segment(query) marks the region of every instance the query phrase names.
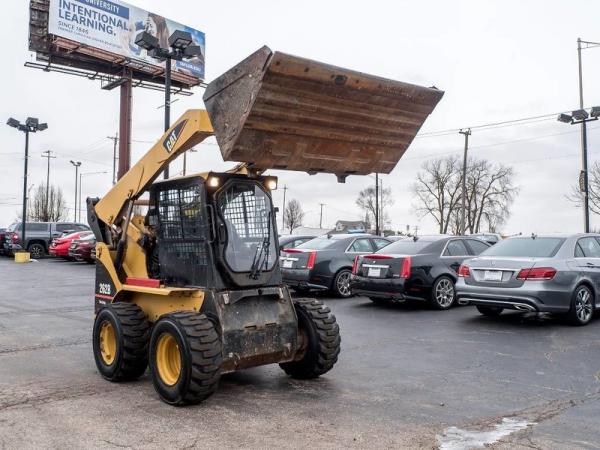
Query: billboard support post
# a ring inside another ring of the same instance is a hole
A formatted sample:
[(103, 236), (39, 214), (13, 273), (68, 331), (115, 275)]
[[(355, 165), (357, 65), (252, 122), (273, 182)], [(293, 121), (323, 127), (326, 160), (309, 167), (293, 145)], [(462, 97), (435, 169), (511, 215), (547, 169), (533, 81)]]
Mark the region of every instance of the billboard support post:
[[(165, 62), (165, 105), (164, 132), (168, 131), (170, 127), (170, 111), (171, 107), (170, 103), (171, 87), (172, 61), (170, 57), (168, 57)], [(167, 164), (164, 170), (164, 179), (169, 179), (169, 165)]]
[(119, 131), (119, 148), (118, 171), (117, 179), (119, 179), (130, 169), (131, 155), (131, 133), (132, 111), (132, 74), (130, 69), (126, 69), (122, 77), (127, 79), (120, 87), (120, 108)]

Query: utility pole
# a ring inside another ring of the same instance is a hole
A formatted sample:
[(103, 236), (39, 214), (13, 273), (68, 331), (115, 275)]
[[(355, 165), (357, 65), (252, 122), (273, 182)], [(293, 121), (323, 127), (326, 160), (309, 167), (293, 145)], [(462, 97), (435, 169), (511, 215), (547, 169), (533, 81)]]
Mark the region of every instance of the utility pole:
[(117, 153), (118, 135), (118, 131), (113, 138), (113, 136), (107, 136), (107, 139), (113, 140), (114, 145), (113, 154), (113, 185), (115, 185), (117, 180), (116, 171)]
[(45, 210), (46, 220), (48, 221), (50, 220), (49, 201), (49, 188), (50, 166), (50, 159), (54, 159), (57, 157), (52, 155), (53, 152), (51, 150), (47, 150), (42, 153), (42, 157), (47, 159), (47, 176), (46, 185), (45, 206)]
[(285, 215), (286, 201), (286, 197), (287, 185), (284, 185), (283, 190), (283, 202), (282, 221), (282, 231), (284, 231), (285, 227)]
[(470, 128), (464, 131), (461, 129), (458, 133), (465, 135), (464, 155), (463, 159), (462, 178), (462, 184), (461, 207), (461, 235), (465, 236), (466, 232), (466, 174), (467, 164), (468, 142), (469, 137), (471, 134), (471, 130)]
[[(584, 215), (584, 229), (585, 233), (589, 233), (589, 226), (590, 222), (589, 215), (589, 190), (587, 160), (587, 136), (586, 121), (582, 119), (581, 126), (581, 137), (582, 159), (583, 184), (583, 196), (584, 203), (583, 207)], [(581, 38), (577, 38), (578, 64), (579, 94), (580, 105), (580, 109), (584, 108), (582, 75), (582, 60), (581, 56), (582, 46), (581, 47), (582, 42)]]
[(320, 217), (319, 228), (322, 229), (322, 224), (323, 210), (323, 206), (325, 206), (325, 204), (324, 203), (320, 203)]
[(379, 223), (379, 181), (378, 172), (374, 175), (376, 176), (375, 197), (375, 233), (378, 237), (380, 232)]
[(81, 162), (79, 161), (76, 162), (70, 159), (70, 163), (75, 167), (75, 192), (74, 213), (74, 222), (78, 221), (77, 220), (77, 216), (78, 186), (78, 172), (80, 165), (81, 167)]

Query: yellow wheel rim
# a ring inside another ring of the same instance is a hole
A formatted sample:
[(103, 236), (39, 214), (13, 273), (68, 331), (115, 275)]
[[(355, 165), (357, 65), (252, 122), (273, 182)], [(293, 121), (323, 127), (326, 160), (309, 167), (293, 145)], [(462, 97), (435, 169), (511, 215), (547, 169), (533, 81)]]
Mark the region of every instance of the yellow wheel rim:
[(167, 385), (172, 386), (178, 381), (181, 371), (181, 354), (176, 340), (170, 333), (163, 333), (158, 339), (156, 347), (156, 364), (160, 378)]
[(117, 344), (116, 336), (114, 328), (112, 324), (108, 321), (104, 321), (101, 325), (100, 332), (100, 347), (101, 357), (103, 361), (106, 365), (111, 365), (114, 361), (116, 356)]

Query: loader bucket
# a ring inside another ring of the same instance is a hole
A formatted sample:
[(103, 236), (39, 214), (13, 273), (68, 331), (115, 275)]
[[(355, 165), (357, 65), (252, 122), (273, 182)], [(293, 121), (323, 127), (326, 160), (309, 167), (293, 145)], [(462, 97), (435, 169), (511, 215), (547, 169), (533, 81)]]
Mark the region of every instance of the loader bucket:
[(257, 169), (286, 169), (313, 173), (324, 172), (336, 174), (341, 182), (350, 174), (389, 173), (396, 165), (429, 115), (443, 95), (443, 91), (377, 77), (270, 50), (265, 46), (209, 84), (203, 98), (225, 161), (244, 162)]

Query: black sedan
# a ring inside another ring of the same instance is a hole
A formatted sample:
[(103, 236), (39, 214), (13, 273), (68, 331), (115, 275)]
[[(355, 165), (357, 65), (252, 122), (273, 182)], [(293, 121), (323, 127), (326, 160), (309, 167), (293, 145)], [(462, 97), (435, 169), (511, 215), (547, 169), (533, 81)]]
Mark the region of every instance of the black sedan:
[(354, 294), (367, 296), (376, 303), (387, 302), (401, 302), (407, 300), (427, 301), (432, 307), (442, 310), (448, 309), (454, 304), (456, 296), (455, 286), (458, 276), (458, 270), (463, 261), (479, 254), (491, 245), (477, 238), (442, 236), (417, 237), (394, 242), (387, 247), (373, 254), (357, 256), (353, 268), (351, 279), (351, 289)]
[(309, 241), (293, 249), (285, 249), (281, 251), (280, 264), (284, 282), (299, 292), (311, 290), (328, 290), (339, 297), (350, 297), (352, 293), (349, 285), (353, 262), (356, 256), (370, 254), (390, 244), (389, 239), (365, 234), (329, 234)]

